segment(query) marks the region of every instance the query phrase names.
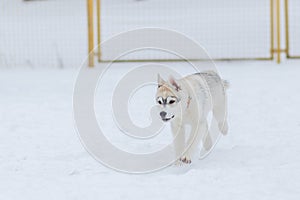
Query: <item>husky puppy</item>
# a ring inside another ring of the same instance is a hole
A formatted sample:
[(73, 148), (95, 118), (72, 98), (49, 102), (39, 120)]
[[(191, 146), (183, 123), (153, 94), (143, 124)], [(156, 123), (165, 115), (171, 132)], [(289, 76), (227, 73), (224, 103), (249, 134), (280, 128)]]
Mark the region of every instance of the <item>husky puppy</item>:
[[(210, 111), (211, 111), (218, 124), (219, 131), (224, 135), (226, 135), (228, 131), (228, 127), (226, 117), (227, 108), (226, 103), (226, 88), (228, 88), (228, 82), (221, 79), (217, 73), (213, 71), (206, 71), (190, 75), (178, 80), (172, 77), (170, 77), (168, 81), (163, 80), (158, 73), (158, 86), (156, 96), (156, 101), (159, 105), (159, 114), (162, 121), (171, 123), (171, 128), (174, 140), (173, 140), (176, 159), (178, 158), (177, 164), (184, 163), (189, 164), (199, 143), (202, 141), (202, 145), (207, 152), (213, 146), (211, 137), (208, 131), (207, 117)], [(190, 125), (191, 132), (189, 136), (186, 132), (186, 125)]]

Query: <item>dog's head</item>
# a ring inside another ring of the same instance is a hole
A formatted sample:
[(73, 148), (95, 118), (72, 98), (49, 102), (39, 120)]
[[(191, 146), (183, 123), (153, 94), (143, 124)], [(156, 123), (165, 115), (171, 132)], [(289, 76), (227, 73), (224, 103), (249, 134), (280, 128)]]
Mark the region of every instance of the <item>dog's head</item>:
[(158, 78), (157, 83), (158, 81), (158, 86), (156, 96), (156, 101), (159, 106), (159, 114), (162, 120), (165, 122), (169, 121), (176, 117), (176, 114), (180, 113), (181, 105), (180, 107), (181, 99), (181, 95), (182, 89), (178, 81), (176, 80), (172, 77), (169, 78), (169, 81), (166, 81), (161, 78), (159, 74), (158, 73)]

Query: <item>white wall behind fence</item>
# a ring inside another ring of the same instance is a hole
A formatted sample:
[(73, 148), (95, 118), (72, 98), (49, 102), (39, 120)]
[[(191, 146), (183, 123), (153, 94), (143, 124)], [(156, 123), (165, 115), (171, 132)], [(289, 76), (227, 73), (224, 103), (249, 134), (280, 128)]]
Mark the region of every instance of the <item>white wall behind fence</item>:
[(0, 0), (0, 68), (22, 67), (37, 68), (48, 67), (63, 68), (76, 67), (82, 62), (86, 55), (87, 49), (87, 38), (86, 29), (87, 25), (86, 18), (86, 0), (47, 0), (27, 2), (20, 0)]

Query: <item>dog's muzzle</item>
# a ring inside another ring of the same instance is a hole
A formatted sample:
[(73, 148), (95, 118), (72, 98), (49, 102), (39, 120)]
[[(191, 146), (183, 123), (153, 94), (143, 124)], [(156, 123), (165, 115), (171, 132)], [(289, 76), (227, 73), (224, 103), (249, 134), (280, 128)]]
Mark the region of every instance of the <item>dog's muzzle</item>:
[(166, 122), (172, 119), (173, 117), (174, 119), (174, 115), (168, 118), (166, 117), (167, 113), (165, 111), (161, 111), (163, 112), (160, 112), (160, 115), (163, 121)]

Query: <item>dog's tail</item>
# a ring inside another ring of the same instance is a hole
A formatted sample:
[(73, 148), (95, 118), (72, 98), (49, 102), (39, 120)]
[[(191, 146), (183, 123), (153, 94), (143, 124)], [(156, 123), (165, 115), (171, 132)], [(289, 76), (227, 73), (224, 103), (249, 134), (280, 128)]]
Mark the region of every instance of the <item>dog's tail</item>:
[(227, 89), (231, 86), (230, 85), (229, 81), (225, 80), (222, 80), (223, 85), (225, 89)]

